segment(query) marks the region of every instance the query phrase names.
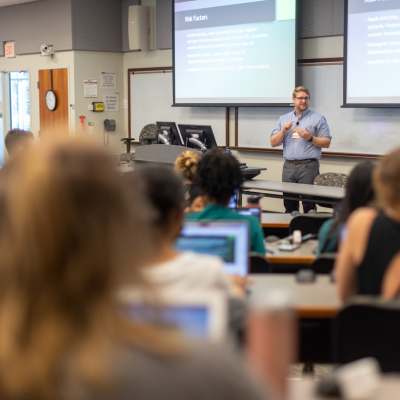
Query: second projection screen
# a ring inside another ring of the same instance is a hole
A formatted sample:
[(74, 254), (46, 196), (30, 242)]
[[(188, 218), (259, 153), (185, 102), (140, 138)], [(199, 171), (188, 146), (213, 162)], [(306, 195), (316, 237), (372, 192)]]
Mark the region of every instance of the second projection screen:
[(347, 0), (347, 17), (345, 67), (345, 94), (344, 103), (349, 106), (389, 106), (400, 105), (400, 0)]
[(291, 100), (291, 93), (295, 84), (296, 54), (296, 0), (174, 0), (174, 101), (176, 105), (205, 104), (249, 105), (254, 104), (289, 104)]

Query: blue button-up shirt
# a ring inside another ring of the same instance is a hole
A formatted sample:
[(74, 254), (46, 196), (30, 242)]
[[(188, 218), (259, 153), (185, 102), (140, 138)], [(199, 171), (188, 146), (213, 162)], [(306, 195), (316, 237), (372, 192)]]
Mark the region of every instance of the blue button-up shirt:
[(331, 138), (330, 131), (325, 117), (318, 113), (310, 109), (306, 109), (303, 113), (300, 120), (294, 111), (285, 114), (280, 117), (275, 128), (271, 131), (271, 136), (276, 133), (282, 130), (283, 125), (287, 122), (292, 121), (292, 128), (285, 134), (283, 141), (283, 156), (285, 160), (319, 159), (321, 156), (321, 148), (312, 144), (311, 142), (301, 138), (293, 138), (292, 135), (297, 126), (306, 129), (311, 132), (313, 136), (320, 137), (326, 137)]

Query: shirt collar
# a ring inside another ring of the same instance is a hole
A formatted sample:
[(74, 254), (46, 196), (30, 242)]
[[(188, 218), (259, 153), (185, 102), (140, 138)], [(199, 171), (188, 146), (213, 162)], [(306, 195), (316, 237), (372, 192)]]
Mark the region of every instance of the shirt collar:
[[(311, 111), (310, 108), (307, 108), (302, 114), (301, 118), (299, 119), (302, 119), (304, 117)], [(295, 111), (294, 109), (292, 113), (294, 118), (297, 118), (297, 116), (295, 112)]]

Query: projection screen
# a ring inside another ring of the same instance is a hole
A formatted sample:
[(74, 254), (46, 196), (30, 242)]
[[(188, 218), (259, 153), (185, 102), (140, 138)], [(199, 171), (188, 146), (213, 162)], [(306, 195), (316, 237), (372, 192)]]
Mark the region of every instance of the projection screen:
[(174, 105), (287, 105), (291, 103), (291, 94), (296, 82), (296, 0), (173, 0), (174, 33), (173, 44), (174, 79)]
[(400, 107), (400, 101), (400, 0), (347, 0), (346, 5), (344, 83), (344, 105), (358, 107)]

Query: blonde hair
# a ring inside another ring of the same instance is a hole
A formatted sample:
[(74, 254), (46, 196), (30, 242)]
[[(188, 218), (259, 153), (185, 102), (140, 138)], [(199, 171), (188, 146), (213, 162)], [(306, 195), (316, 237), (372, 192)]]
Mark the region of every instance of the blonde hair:
[(307, 93), (307, 94), (310, 98), (310, 93), (309, 89), (305, 88), (307, 87), (302, 86), (298, 86), (293, 90), (292, 94), (292, 98), (295, 98), (298, 93), (303, 92)]
[(197, 172), (197, 167), (200, 159), (200, 155), (198, 153), (188, 150), (180, 154), (175, 161), (175, 170), (183, 176), (186, 181), (193, 182)]
[(8, 168), (0, 199), (1, 212), (7, 217), (3, 219), (0, 234), (0, 377), (5, 398), (27, 397), (31, 398), (52, 399), (59, 397), (60, 378), (65, 376), (65, 370), (93, 383), (101, 384), (106, 381), (113, 341), (121, 339), (150, 350), (162, 352), (174, 343), (173, 335), (162, 336), (158, 330), (128, 323), (119, 317), (114, 298), (116, 288), (128, 275), (133, 285), (144, 285), (140, 267), (152, 249), (147, 227), (148, 217), (147, 207), (139, 192), (128, 190), (111, 156), (103, 149), (90, 143), (64, 139), (55, 143), (35, 146), (21, 158), (14, 159)]
[(398, 148), (384, 156), (380, 161), (374, 172), (373, 181), (379, 204), (384, 208), (390, 208), (400, 212), (400, 148)]

